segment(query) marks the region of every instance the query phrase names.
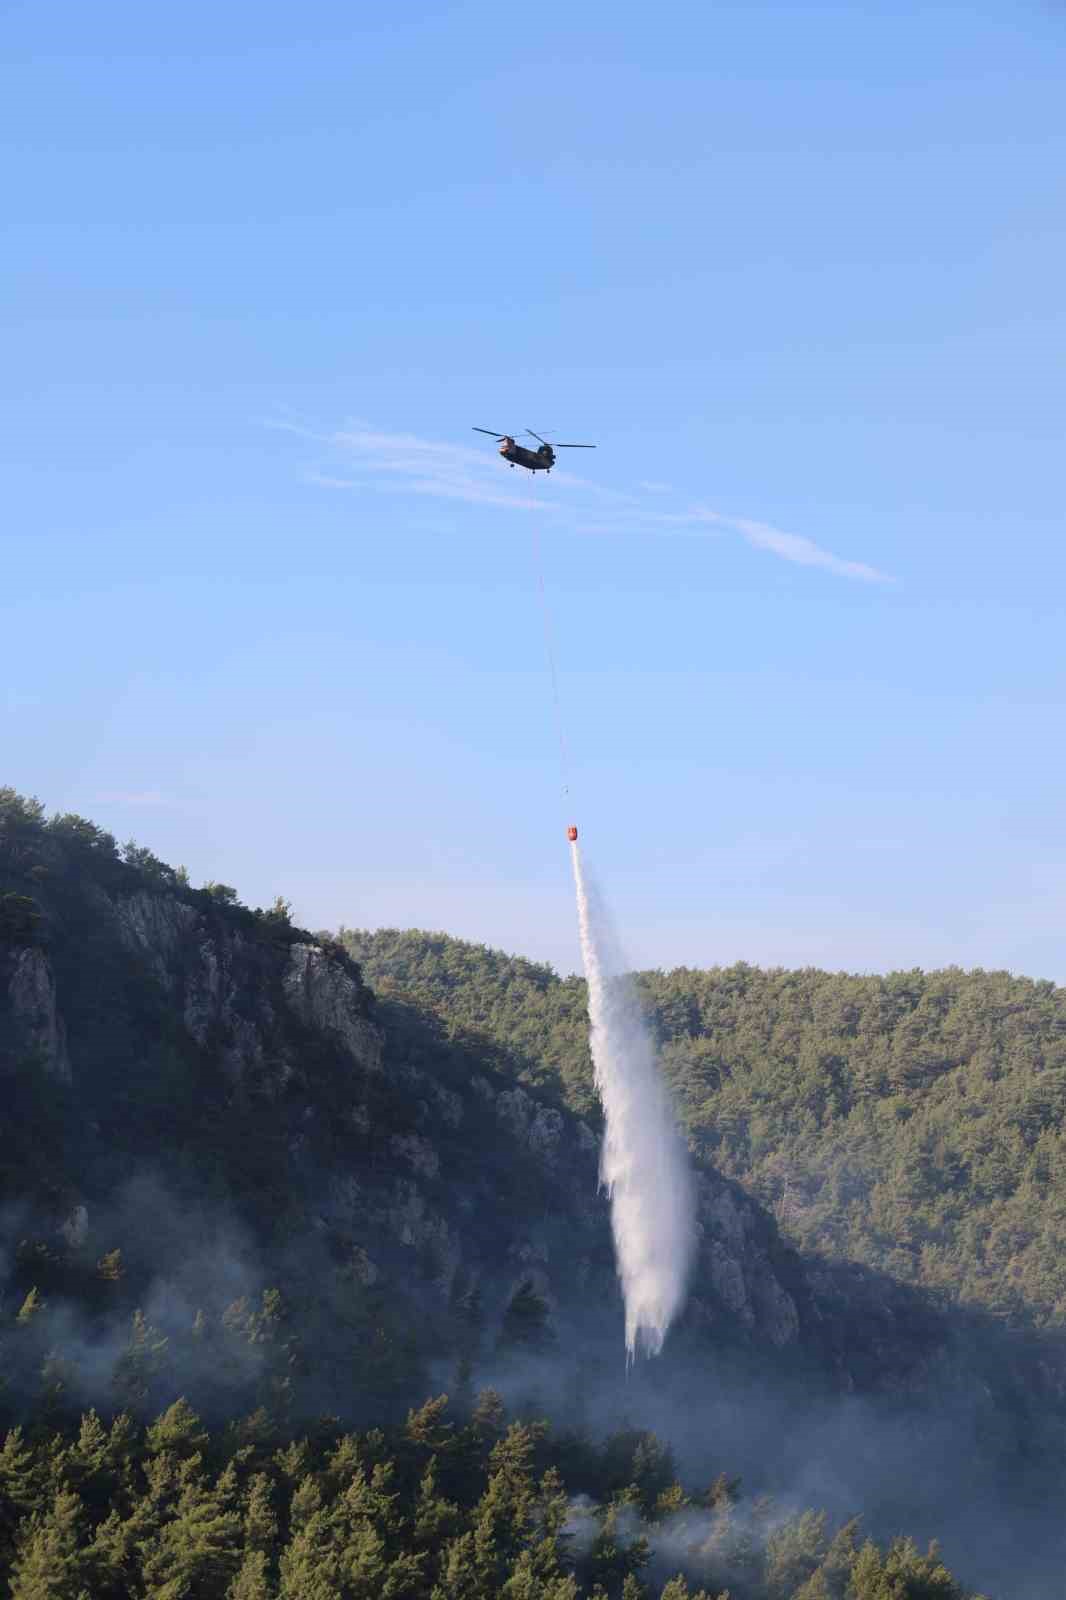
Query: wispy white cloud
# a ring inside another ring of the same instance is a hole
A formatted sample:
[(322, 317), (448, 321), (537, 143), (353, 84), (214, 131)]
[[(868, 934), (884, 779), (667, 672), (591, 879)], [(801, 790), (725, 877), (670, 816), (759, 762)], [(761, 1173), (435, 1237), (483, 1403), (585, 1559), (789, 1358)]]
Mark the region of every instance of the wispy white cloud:
[[(727, 532), (739, 534), (749, 545), (793, 564), (819, 568), (838, 576), (872, 584), (894, 581), (872, 565), (837, 556), (806, 536), (790, 533), (760, 521), (697, 505), (671, 510), (663, 508), (663, 497), (675, 493), (669, 484), (643, 480), (632, 492), (581, 477), (559, 467), (552, 475), (551, 486), (569, 491), (565, 499), (555, 497), (536, 480), (533, 484), (519, 468), (503, 473), (498, 455), (491, 449), (382, 430), (364, 421), (350, 421), (336, 431), (323, 431), (284, 418), (271, 421), (270, 426), (307, 440), (327, 452), (329, 465), (307, 472), (308, 481), (333, 491), (358, 489), (407, 494), (528, 513), (535, 510), (578, 532), (601, 535)], [(335, 464), (356, 468), (358, 477), (343, 476)]]
[(868, 564), (839, 558), (806, 537), (785, 532), (765, 523), (746, 518), (735, 517), (711, 511), (700, 510), (692, 514), (696, 520), (733, 529), (755, 548), (766, 550), (788, 561), (807, 566), (816, 566), (839, 575), (868, 582), (883, 583), (892, 581), (888, 575)]

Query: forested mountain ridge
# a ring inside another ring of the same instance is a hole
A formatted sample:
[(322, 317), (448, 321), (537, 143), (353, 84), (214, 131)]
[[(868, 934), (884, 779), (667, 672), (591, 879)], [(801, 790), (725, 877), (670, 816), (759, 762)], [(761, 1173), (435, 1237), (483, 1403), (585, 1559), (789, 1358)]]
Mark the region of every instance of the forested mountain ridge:
[[(282, 1287), (292, 1368), (287, 1381), (303, 1398), (361, 1418), (417, 1399), (429, 1369), (498, 1360), (500, 1344), (561, 1341), (580, 1323), (589, 1350), (604, 1338), (616, 1350), (621, 1315), (605, 1196), (598, 1190), (596, 1134), (567, 1108), (516, 1083), (503, 1058), (447, 1036), (432, 1016), (395, 998), (376, 999), (342, 946), (293, 927), (284, 904), (252, 912), (223, 884), (193, 890), (181, 874), (77, 817), (45, 818), (39, 805), (0, 791), (0, 1232), (10, 1313), (33, 1290), (52, 1306), (79, 1306), (79, 1318), (54, 1317), (69, 1336), (67, 1390), (93, 1399), (102, 1364), (120, 1371), (127, 1336), (115, 1337), (115, 1319), (155, 1307), (173, 1367), (200, 1407), (215, 1415), (223, 1372), (240, 1387), (257, 1364), (235, 1345), (268, 1344), (258, 1296)], [(844, 1359), (828, 1324), (817, 1319), (799, 1259), (781, 1241), (771, 1218), (710, 1168), (700, 1177), (700, 1268), (689, 1313), (693, 1338), (795, 1349), (829, 1373)], [(28, 1319), (15, 1337), (20, 1372), (47, 1344), (42, 1326), (30, 1340)], [(203, 1332), (218, 1334), (229, 1355), (213, 1369), (202, 1359)], [(347, 1384), (353, 1337), (363, 1341), (364, 1384)]]
[[(637, 978), (665, 1073), (673, 1086), (693, 1147), (772, 1210), (783, 1232), (803, 1251), (857, 1263), (1025, 1327), (1059, 1327), (1066, 1323), (1066, 989), (1001, 972), (915, 971), (878, 976), (758, 969), (740, 963), (732, 968), (640, 973)], [(549, 968), (433, 933), (342, 930), (341, 937), (378, 991), (416, 998), (456, 1034), (479, 1033), (510, 1062), (513, 1072), (589, 1116), (596, 1116), (584, 1020), (584, 984), (577, 978), (559, 979)]]
[[(1024, 1574), (1008, 1595), (1037, 1600), (1060, 1547), (1045, 1531), (1038, 1572), (1030, 1548), (1034, 1495), (1061, 1492), (1064, 1388), (1052, 1335), (1036, 1345), (937, 1308), (930, 1297), (872, 1269), (800, 1255), (741, 1184), (698, 1159), (699, 1246), (689, 1302), (661, 1357), (627, 1374), (606, 1199), (597, 1186), (597, 1113), (583, 1077), (583, 986), (493, 954), (494, 980), (480, 993), (483, 953), (444, 939), (423, 955), (423, 994), (403, 962), (422, 936), (399, 936), (399, 983), (370, 952), (294, 927), (285, 903), (250, 911), (221, 883), (196, 889), (147, 850), (0, 790), (0, 1436), (0, 1574), (17, 1598), (125, 1594), (153, 1600), (396, 1596), (396, 1600), (650, 1600), (677, 1568), (739, 1600), (954, 1599), (963, 1592), (942, 1566), (893, 1534), (945, 1535), (973, 1575)], [(406, 1410), (447, 1389), (452, 1420), (424, 1416), (417, 1463), (404, 1431)], [(502, 1389), (534, 1435), (493, 1459), (507, 1438), (488, 1387)], [(568, 1493), (568, 1542), (541, 1549), (543, 1520), (558, 1503), (552, 1468)], [(812, 1504), (840, 1523), (864, 1508), (881, 1550), (802, 1511)], [(1004, 1526), (975, 1529), (970, 1505), (995, 1499)], [(454, 983), (440, 971), (441, 954), (475, 970)], [(785, 1504), (736, 1492), (737, 1472)], [(640, 1564), (645, 1537), (669, 1566)], [(564, 1427), (542, 1445), (541, 1415)], [(675, 1468), (651, 1425), (677, 1447)]]

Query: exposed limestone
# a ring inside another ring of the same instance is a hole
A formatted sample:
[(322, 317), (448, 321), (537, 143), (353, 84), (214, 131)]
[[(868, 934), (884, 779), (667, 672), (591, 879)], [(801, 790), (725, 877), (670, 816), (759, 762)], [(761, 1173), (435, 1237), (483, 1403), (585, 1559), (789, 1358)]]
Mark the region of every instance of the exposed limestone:
[(211, 1024), (222, 1020), (223, 1000), (223, 968), (215, 941), (208, 937), (202, 940), (198, 948), (197, 958), (187, 977), (185, 989), (183, 1016), (186, 1027), (198, 1044), (205, 1046)]
[(461, 1260), (461, 1249), (445, 1218), (430, 1208), (414, 1181), (410, 1179), (398, 1179), (394, 1185), (392, 1202), (388, 1207), (385, 1220), (389, 1231), (400, 1244), (423, 1255), (433, 1265), (432, 1280), (443, 1294), (452, 1280)]
[(242, 1081), (250, 1074), (254, 1075), (256, 1086), (277, 1093), (291, 1077), (291, 1068), (285, 1062), (278, 1062), (274, 1072), (268, 1076), (265, 1071), (263, 1044), (257, 1026), (248, 1019), (231, 1014), (227, 1019), (229, 1037), (222, 1053), (223, 1069), (232, 1081)]
[(755, 1322), (754, 1310), (750, 1304), (743, 1269), (739, 1260), (728, 1253), (722, 1241), (716, 1239), (711, 1241), (702, 1254), (701, 1263), (707, 1271), (712, 1289), (717, 1297), (746, 1327), (751, 1328)]
[(171, 895), (153, 894), (143, 889), (117, 901), (114, 908), (120, 935), (125, 945), (145, 957), (155, 976), (168, 988), (174, 987), (178, 953), (199, 920), (196, 909)]
[(71, 1069), (67, 1046), (66, 1029), (57, 1005), (54, 975), (43, 951), (35, 946), (15, 951), (10, 968), (8, 995), (17, 1038), (23, 1049), (37, 1054), (48, 1072), (68, 1083), (71, 1079)]
[(293, 1013), (308, 1026), (320, 1028), (338, 1038), (355, 1062), (366, 1070), (381, 1071), (384, 1044), (381, 1031), (361, 1014), (363, 1003), (358, 984), (340, 963), (316, 944), (296, 944), (291, 947), (288, 966), (283, 979), (284, 996)]
[(59, 1231), (65, 1239), (70, 1249), (78, 1249), (84, 1244), (88, 1234), (88, 1212), (84, 1203), (75, 1206), (69, 1215), (60, 1226)]
[(697, 1294), (700, 1281), (707, 1281), (716, 1299), (748, 1330), (778, 1347), (794, 1342), (799, 1335), (800, 1321), (795, 1301), (778, 1279), (763, 1243), (766, 1220), (753, 1203), (721, 1179), (703, 1172), (698, 1177), (698, 1200), (700, 1239), (694, 1283)]

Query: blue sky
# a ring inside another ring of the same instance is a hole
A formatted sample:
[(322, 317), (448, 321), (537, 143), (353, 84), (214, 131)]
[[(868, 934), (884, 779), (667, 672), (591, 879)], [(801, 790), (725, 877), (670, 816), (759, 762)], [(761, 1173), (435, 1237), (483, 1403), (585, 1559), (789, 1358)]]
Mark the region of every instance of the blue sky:
[[(639, 964), (751, 961), (868, 969), (958, 962), (1066, 979), (1064, 397), (1066, 331), (1066, 7), (1054, 4), (543, 4), (524, 12), (467, 4), (192, 4), (6, 5), (0, 43), (3, 598), (0, 780), (94, 819), (260, 904), (284, 892), (306, 924), (434, 926), (574, 967), (577, 953), (563, 824), (574, 816)], [(475, 425), (598, 442), (537, 483), (501, 465)], [(552, 617), (571, 770), (564, 801), (537, 590), (536, 535)]]

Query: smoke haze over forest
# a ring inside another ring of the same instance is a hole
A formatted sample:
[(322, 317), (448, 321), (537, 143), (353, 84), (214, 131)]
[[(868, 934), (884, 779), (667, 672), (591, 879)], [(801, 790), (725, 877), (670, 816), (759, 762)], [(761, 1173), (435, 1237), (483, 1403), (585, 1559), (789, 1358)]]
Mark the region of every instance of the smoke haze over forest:
[[(613, 1600), (626, 1570), (661, 1588), (674, 1572), (760, 1600), (790, 1599), (819, 1573), (897, 1570), (920, 1585), (925, 1542), (938, 1537), (957, 1580), (1010, 1600), (1041, 1600), (1064, 1555), (1056, 1515), (1066, 1417), (1060, 1231), (1062, 990), (996, 973), (903, 973), (875, 979), (743, 968), (637, 975), (634, 990), (685, 1127), (695, 1182), (696, 1246), (686, 1299), (658, 1357), (625, 1371), (623, 1307), (606, 1195), (598, 1191), (601, 1120), (588, 1050), (585, 984), (486, 948), (414, 932), (310, 934), (294, 926), (284, 903), (253, 912), (223, 883), (196, 889), (144, 847), (124, 848), (83, 818), (57, 817), (3, 792), (3, 1123), (1, 1127), (4, 1417), (63, 1428), (92, 1406), (106, 1425), (122, 1409), (140, 1426), (181, 1400), (214, 1432), (238, 1425), (261, 1461), (330, 1415), (339, 1431), (384, 1426), (403, 1479), (405, 1416), (433, 1395), (451, 1396), (443, 1439), (488, 1452), (484, 1406), (550, 1425), (551, 1437), (509, 1438), (561, 1473), (567, 1507), (558, 1581), (590, 1586), (597, 1571)], [(54, 1533), (25, 1524), (2, 1484), (18, 1573)], [(261, 1577), (284, 1583), (299, 1518), (294, 1501)], [(413, 1522), (388, 1534), (396, 1563), (418, 1555)], [(464, 1479), (472, 1517), (489, 1488)], [(859, 1514), (862, 1531), (833, 1536)], [(218, 1571), (236, 1571), (236, 1543)]]

